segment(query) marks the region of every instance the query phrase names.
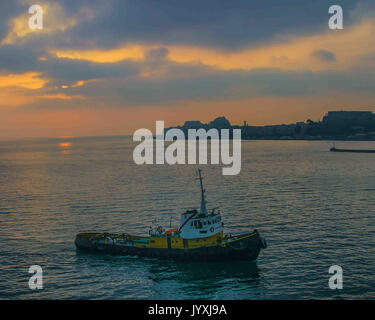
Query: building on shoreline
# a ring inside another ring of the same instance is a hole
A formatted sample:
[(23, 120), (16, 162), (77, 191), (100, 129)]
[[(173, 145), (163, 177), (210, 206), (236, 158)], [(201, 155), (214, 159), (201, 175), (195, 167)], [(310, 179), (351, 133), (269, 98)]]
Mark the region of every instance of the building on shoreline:
[(199, 121), (187, 121), (181, 126), (166, 128), (165, 131), (174, 128), (179, 128), (187, 135), (188, 129), (203, 129), (208, 130), (212, 128), (219, 129), (241, 129), (241, 133), (242, 139), (260, 139), (301, 140), (375, 140), (375, 113), (368, 111), (330, 111), (324, 115), (322, 121), (315, 122), (309, 119), (305, 122), (298, 122), (291, 124), (268, 125), (262, 126), (250, 126), (246, 120), (242, 125), (232, 125), (223, 115), (206, 124)]

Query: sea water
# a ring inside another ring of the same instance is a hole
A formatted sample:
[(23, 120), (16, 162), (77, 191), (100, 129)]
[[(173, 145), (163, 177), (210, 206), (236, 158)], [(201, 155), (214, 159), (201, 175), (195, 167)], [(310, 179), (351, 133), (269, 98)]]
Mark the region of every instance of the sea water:
[[(135, 144), (130, 137), (102, 137), (96, 138), (34, 139), (0, 142), (0, 298), (5, 299), (308, 299), (375, 299), (375, 154), (332, 153), (328, 151), (332, 143), (323, 141), (242, 141), (242, 170), (237, 176), (223, 176), (219, 165), (201, 165), (209, 208), (220, 207), (226, 231), (231, 234), (257, 229), (267, 240), (268, 248), (261, 251), (257, 262), (213, 263), (181, 263), (142, 258), (91, 254), (77, 252), (73, 241), (78, 232), (90, 231), (123, 232), (146, 235), (150, 225), (156, 220), (165, 227), (177, 225), (181, 213), (188, 208), (199, 207), (200, 191), (195, 172), (197, 165), (135, 165), (132, 156)], [(43, 290), (30, 290), (28, 283), (30, 276), (28, 270), (31, 265), (41, 265), (43, 272)], [(329, 268), (334, 264), (343, 268), (343, 290), (329, 289)], [(375, 149), (375, 142), (340, 142), (339, 147)]]

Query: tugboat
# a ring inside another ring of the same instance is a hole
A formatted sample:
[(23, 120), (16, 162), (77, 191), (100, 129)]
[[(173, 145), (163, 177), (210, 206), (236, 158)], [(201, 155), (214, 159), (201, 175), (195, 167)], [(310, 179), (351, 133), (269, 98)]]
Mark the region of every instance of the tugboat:
[(222, 221), (221, 213), (216, 208), (208, 212), (206, 208), (205, 192), (200, 168), (198, 171), (200, 183), (201, 195), (201, 203), (200, 210), (194, 209), (182, 213), (179, 227), (166, 230), (161, 226), (150, 227), (149, 236), (146, 237), (127, 234), (97, 233), (81, 233), (76, 236), (75, 243), (77, 249), (90, 252), (115, 254), (164, 259), (172, 259), (182, 261), (198, 261), (202, 262), (215, 261), (231, 261), (242, 260), (249, 261), (256, 260), (261, 250), (267, 247), (266, 241), (255, 228), (255, 231), (233, 235), (223, 235), (224, 224)]

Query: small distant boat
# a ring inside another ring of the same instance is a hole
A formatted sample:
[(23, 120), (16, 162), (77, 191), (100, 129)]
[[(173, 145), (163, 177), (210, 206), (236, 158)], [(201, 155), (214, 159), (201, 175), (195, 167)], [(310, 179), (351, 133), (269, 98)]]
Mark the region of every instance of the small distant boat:
[(330, 148), (330, 151), (333, 152), (342, 152), (359, 153), (375, 153), (375, 150), (367, 149), (344, 149), (336, 148), (334, 144), (333, 143), (333, 147)]
[(333, 152), (343, 152), (360, 153), (375, 153), (375, 150), (359, 149), (341, 149), (332, 147), (331, 149), (330, 147), (330, 151)]
[(205, 193), (202, 180), (201, 170), (198, 170), (201, 190), (201, 206), (199, 211), (196, 209), (187, 211), (181, 215), (181, 221), (179, 227), (165, 230), (162, 226), (158, 225), (149, 228), (149, 236), (139, 236), (127, 234), (97, 233), (81, 233), (76, 236), (75, 244), (78, 249), (85, 251), (100, 253), (105, 253), (146, 257), (187, 261), (215, 261), (256, 260), (261, 250), (267, 247), (266, 241), (257, 230), (234, 235), (223, 235), (224, 225), (222, 221), (220, 212), (216, 212), (217, 207), (209, 213), (206, 208)]

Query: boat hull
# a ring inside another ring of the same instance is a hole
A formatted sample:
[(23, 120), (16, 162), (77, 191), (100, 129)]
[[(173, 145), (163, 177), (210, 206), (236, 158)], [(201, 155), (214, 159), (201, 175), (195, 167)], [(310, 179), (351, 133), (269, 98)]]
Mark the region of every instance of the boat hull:
[[(153, 248), (119, 244), (114, 241), (110, 243), (104, 243), (96, 241), (96, 234), (77, 234), (75, 242), (77, 249), (88, 252), (135, 256), (152, 258), (167, 259), (171, 259), (181, 261), (195, 261), (199, 262), (220, 261), (251, 261), (256, 260), (262, 248), (265, 248), (265, 243), (256, 230), (253, 233), (232, 237), (225, 240), (220, 244), (200, 247), (196, 248), (179, 249), (173, 248)], [(112, 239), (116, 239), (116, 235), (110, 235)]]
[(357, 153), (375, 153), (375, 150), (357, 149), (344, 149), (330, 148), (330, 151), (333, 152), (340, 152)]

